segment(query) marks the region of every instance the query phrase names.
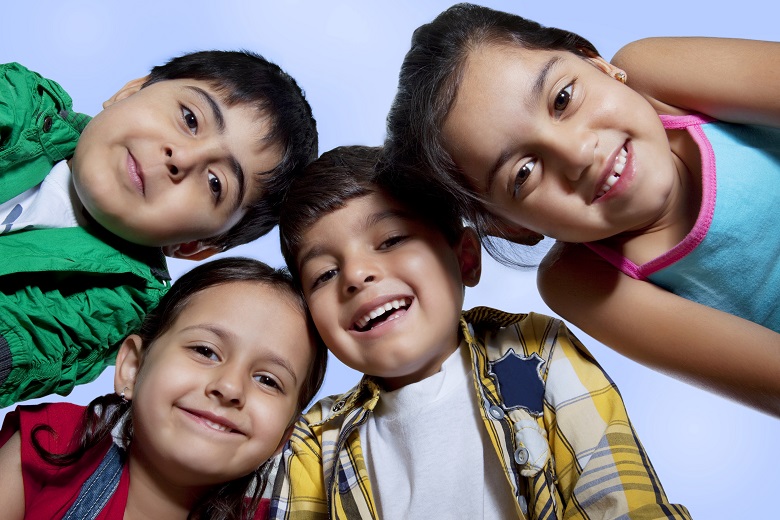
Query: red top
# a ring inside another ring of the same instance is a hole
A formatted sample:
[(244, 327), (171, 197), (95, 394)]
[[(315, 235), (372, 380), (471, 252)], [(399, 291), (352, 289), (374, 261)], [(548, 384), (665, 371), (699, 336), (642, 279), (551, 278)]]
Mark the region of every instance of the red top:
[[(43, 431), (38, 433), (37, 437), (43, 447), (50, 452), (63, 453), (72, 449), (69, 445), (81, 420), (85, 407), (67, 403), (49, 403), (29, 406), (18, 406), (15, 411), (6, 415), (0, 435), (0, 446), (4, 445), (16, 431), (20, 432), (22, 469), (25, 500), (25, 518), (33, 520), (59, 520), (65, 515), (78, 496), (81, 487), (97, 468), (110, 447), (112, 439), (108, 438), (89, 451), (75, 464), (61, 467), (48, 464), (38, 454), (31, 443), (31, 431), (36, 425), (45, 424), (54, 429), (55, 435)], [(129, 470), (125, 464), (116, 490), (96, 520), (122, 520), (126, 506), (129, 487)], [(270, 501), (263, 498), (254, 517), (257, 520), (267, 519)]]
[[(36, 425), (45, 424), (54, 429), (55, 435), (43, 431), (38, 433), (37, 437), (43, 447), (50, 452), (61, 453), (71, 450), (69, 445), (81, 420), (85, 407), (63, 402), (20, 407), (6, 416), (0, 435), (0, 445), (4, 444), (16, 431), (20, 431), (22, 469), (25, 498), (25, 519), (61, 519), (75, 501), (83, 484), (96, 469), (111, 446), (111, 438), (106, 439), (83, 456), (77, 464), (61, 467), (48, 464), (38, 454), (31, 443), (31, 431)], [(122, 520), (127, 500), (129, 485), (129, 472), (125, 464), (117, 489), (100, 514), (97, 520)]]

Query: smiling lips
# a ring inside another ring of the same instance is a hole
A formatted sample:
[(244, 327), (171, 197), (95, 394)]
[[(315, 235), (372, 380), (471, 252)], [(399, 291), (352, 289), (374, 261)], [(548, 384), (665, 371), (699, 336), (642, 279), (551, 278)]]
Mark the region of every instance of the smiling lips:
[(402, 315), (397, 311), (407, 309), (412, 303), (411, 298), (406, 297), (387, 302), (378, 306), (356, 321), (353, 325), (352, 329), (359, 332), (363, 332), (371, 329), (377, 324), (381, 322), (393, 321)]
[(128, 153), (127, 160), (127, 170), (131, 181), (138, 191), (143, 195), (145, 192), (142, 170), (136, 161), (132, 154)]
[(182, 410), (192, 417), (194, 420), (202, 425), (219, 432), (232, 433), (242, 433), (235, 426), (235, 425), (225, 419), (212, 414), (208, 412), (192, 410), (182, 408)]
[(605, 195), (618, 181), (625, 167), (627, 159), (627, 150), (625, 145), (618, 154), (614, 162), (612, 174), (607, 177), (596, 196), (597, 199)]

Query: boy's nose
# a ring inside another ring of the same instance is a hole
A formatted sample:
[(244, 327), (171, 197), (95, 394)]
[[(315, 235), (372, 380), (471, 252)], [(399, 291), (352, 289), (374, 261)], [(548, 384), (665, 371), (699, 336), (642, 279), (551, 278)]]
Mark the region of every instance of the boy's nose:
[(378, 280), (379, 272), (377, 267), (370, 261), (364, 259), (357, 261), (353, 261), (345, 265), (343, 271), (343, 281), (347, 294), (353, 294), (366, 286), (374, 283)]
[(164, 148), (165, 156), (165, 162), (171, 176), (176, 177), (183, 177), (194, 171), (207, 169), (207, 155), (206, 150), (198, 147), (181, 145), (177, 146), (169, 145)]

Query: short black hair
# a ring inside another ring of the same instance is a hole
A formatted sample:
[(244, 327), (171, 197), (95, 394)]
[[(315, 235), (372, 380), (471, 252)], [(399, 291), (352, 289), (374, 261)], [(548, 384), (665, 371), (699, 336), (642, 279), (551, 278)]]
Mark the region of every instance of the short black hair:
[(394, 182), (390, 174), (378, 174), (388, 166), (384, 160), (383, 147), (355, 146), (340, 146), (325, 153), (306, 168), (303, 175), (294, 181), (289, 190), (279, 222), (279, 232), (282, 252), (290, 272), (299, 284), (300, 278), (297, 262), (303, 236), (310, 227), (326, 215), (343, 207), (351, 200), (376, 192), (386, 195), (399, 204), (414, 217), (440, 232), (449, 243), (454, 245), (463, 233), (463, 222), (452, 204), (446, 199), (417, 190), (412, 186), (400, 186)]
[(195, 52), (174, 58), (164, 64), (153, 68), (144, 87), (164, 80), (191, 79), (208, 82), (230, 107), (240, 103), (254, 108), (260, 113), (268, 116), (271, 122), (271, 128), (267, 135), (261, 136), (262, 140), (271, 143), (278, 143), (282, 151), (282, 160), (272, 169), (265, 172), (256, 172), (261, 178), (257, 199), (250, 203), (247, 212), (240, 221), (229, 230), (219, 236), (207, 238), (206, 243), (220, 247), (224, 250), (249, 242), (269, 232), (278, 223), (279, 209), (285, 192), (294, 177), (299, 175), (305, 166), (317, 157), (318, 141), (316, 122), (304, 93), (295, 80), (278, 66), (258, 54), (248, 51), (224, 51), (212, 50)]

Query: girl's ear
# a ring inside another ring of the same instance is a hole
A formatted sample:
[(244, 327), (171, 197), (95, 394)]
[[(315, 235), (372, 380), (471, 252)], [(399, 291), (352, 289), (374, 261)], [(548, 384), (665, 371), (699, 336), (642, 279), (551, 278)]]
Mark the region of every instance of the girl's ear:
[(458, 258), (463, 284), (469, 287), (476, 286), (481, 276), (481, 244), (474, 229), (466, 226), (455, 248), (455, 251)]
[(116, 102), (126, 98), (140, 90), (143, 84), (147, 82), (149, 78), (149, 75), (129, 81), (116, 93), (106, 101), (102, 105), (104, 109), (107, 108)]
[(617, 79), (625, 84), (625, 80), (620, 78), (625, 78), (625, 72), (621, 69), (613, 65), (600, 56), (592, 57), (586, 58), (586, 62), (587, 61), (606, 74), (612, 77)]
[(142, 346), (142, 341), (140, 336), (134, 334), (129, 336), (123, 341), (116, 358), (116, 362), (114, 382), (115, 391), (118, 395), (124, 393), (124, 397), (129, 400), (132, 399), (134, 389), (140, 365)]

